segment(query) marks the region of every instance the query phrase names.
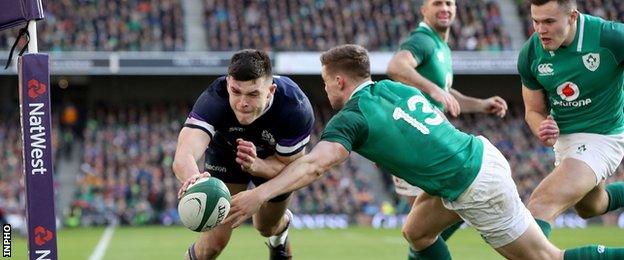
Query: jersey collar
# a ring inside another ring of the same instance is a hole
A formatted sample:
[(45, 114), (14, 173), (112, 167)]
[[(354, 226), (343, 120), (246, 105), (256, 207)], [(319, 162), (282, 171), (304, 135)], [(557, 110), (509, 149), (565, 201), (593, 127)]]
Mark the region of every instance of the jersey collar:
[(422, 20), (419, 24), (419, 27), (422, 27), (429, 31), (432, 34), (438, 39), (443, 42), (444, 42), (436, 32), (427, 24), (423, 21)]
[(351, 94), (349, 98), (350, 100), (355, 94), (355, 93), (359, 91), (365, 87), (369, 85), (373, 84), (375, 83), (371, 80), (369, 80), (361, 84), (357, 87), (354, 90)]
[(585, 16), (581, 13), (579, 13), (579, 16), (577, 22), (577, 27), (573, 41), (567, 46), (563, 47), (559, 47), (557, 50), (553, 51), (549, 51), (550, 55), (554, 57), (556, 53), (571, 51), (572, 52), (576, 51), (577, 52), (582, 52), (584, 38), (585, 24)]

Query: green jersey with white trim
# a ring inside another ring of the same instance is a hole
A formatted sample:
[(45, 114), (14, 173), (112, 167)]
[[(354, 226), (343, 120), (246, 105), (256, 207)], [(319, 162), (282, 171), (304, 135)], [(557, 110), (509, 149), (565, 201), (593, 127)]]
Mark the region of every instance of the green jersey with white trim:
[[(424, 77), (435, 84), (442, 89), (448, 92), (451, 87), (453, 82), (453, 76), (451, 52), (447, 43), (440, 38), (438, 34), (433, 31), (426, 23), (421, 22), (416, 30), (411, 33), (410, 37), (401, 44), (399, 49), (410, 51), (417, 62), (416, 71)], [(427, 94), (423, 93), (427, 99), (439, 109), (444, 111), (444, 105), (434, 100)]]
[(480, 170), (483, 152), (483, 142), (474, 136), (459, 131), (445, 119), (418, 89), (391, 80), (384, 80), (377, 83), (370, 82), (360, 85), (342, 109), (330, 120), (321, 136), (321, 140), (340, 143), (349, 151), (354, 151), (374, 162), (380, 167), (412, 184), (421, 188), (429, 194), (442, 197), (453, 202), (472, 183)]
[(519, 55), (518, 62), (518, 68), (523, 85), (533, 90), (543, 89), (548, 99), (551, 114), (558, 125), (562, 134), (578, 133), (617, 134), (624, 132), (624, 24), (604, 20), (600, 18), (588, 15), (580, 14), (577, 23), (577, 30), (573, 42), (554, 51), (548, 51), (544, 50), (536, 33), (525, 43)]

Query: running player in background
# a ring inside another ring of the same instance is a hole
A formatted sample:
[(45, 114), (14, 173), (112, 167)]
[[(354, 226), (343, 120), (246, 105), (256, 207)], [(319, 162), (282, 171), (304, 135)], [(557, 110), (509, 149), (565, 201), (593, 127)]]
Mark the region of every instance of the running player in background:
[[(504, 117), (507, 111), (507, 105), (504, 99), (498, 96), (494, 96), (487, 99), (482, 99), (466, 96), (452, 88), (453, 78), (451, 51), (448, 45), (448, 40), (450, 33), (450, 29), (456, 17), (456, 5), (455, 0), (425, 0), (420, 8), (423, 20), (415, 31), (400, 46), (399, 50), (393, 57), (387, 67), (387, 74), (393, 80), (418, 88), (429, 101), (442, 111), (448, 111), (454, 118), (461, 113), (481, 113), (494, 114), (500, 117)], [(397, 177), (392, 176), (397, 194), (407, 196), (409, 201), (413, 203), (415, 199), (422, 191), (418, 188)], [(450, 227), (442, 235), (443, 239), (447, 239), (461, 226), (462, 221)]]
[(535, 189), (528, 203), (528, 207), (547, 236), (556, 217), (569, 208), (574, 207), (580, 217), (587, 218), (597, 216), (624, 206), (624, 182), (616, 182), (605, 186), (605, 180), (615, 172), (624, 155), (624, 24), (605, 20), (577, 12), (575, 0), (531, 0), (531, 13), (535, 32), (524, 45), (519, 55), (518, 66), (523, 85), (522, 89), (526, 112), (525, 119), (533, 133), (546, 146), (554, 146), (555, 158), (555, 168)]
[[(233, 54), (228, 70), (228, 75), (215, 80), (198, 98), (179, 135), (173, 166), (174, 171), (179, 181), (183, 184), (179, 192), (179, 196), (183, 194), (188, 186), (200, 178), (211, 175), (223, 181), (233, 195), (247, 189), (250, 182), (257, 186), (274, 177), (289, 163), (302, 156), (306, 145), (309, 141), (314, 121), (314, 116), (309, 100), (292, 79), (272, 75), (271, 61), (265, 52), (253, 50), (244, 50)], [(287, 239), (289, 223), (293, 215), (286, 209), (291, 193), (282, 193), (262, 204), (262, 209), (253, 216), (253, 224), (263, 237), (269, 237), (270, 259), (291, 259), (290, 245)], [(190, 259), (215, 259), (225, 247), (230, 239), (232, 228), (227, 225), (220, 225), (214, 229), (202, 233), (186, 253)], [(205, 173), (199, 170), (197, 163), (205, 155)]]

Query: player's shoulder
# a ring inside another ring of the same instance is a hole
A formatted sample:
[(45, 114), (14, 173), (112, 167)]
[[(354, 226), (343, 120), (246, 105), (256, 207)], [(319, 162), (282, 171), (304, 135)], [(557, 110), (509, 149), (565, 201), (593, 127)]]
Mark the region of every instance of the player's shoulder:
[(435, 45), (435, 41), (431, 34), (425, 29), (421, 27), (420, 27), (413, 31), (408, 38), (404, 41), (402, 45), (409, 44), (415, 44), (427, 46), (433, 46)]
[(197, 99), (197, 103), (203, 107), (208, 106), (213, 107), (216, 105), (220, 105), (223, 103), (228, 103), (229, 97), (227, 91), (227, 84), (225, 77), (227, 77), (223, 76), (216, 79), (207, 87), (204, 90), (201, 94)]
[(277, 88), (275, 95), (279, 102), (283, 102), (286, 104), (296, 104), (301, 103), (301, 101), (309, 102), (307, 97), (298, 84), (288, 77), (284, 76), (274, 75), (273, 80), (274, 84), (276, 84)]
[(541, 44), (539, 40), (539, 35), (538, 37), (537, 33), (533, 33), (525, 42), (522, 47), (519, 53), (519, 59), (529, 59), (533, 58), (537, 56), (537, 52), (541, 50)]
[(285, 76), (274, 75), (273, 78), (273, 82), (277, 85), (277, 89), (274, 95), (274, 103), (275, 109), (281, 111), (281, 115), (290, 116), (294, 114), (301, 115), (311, 115), (313, 114), (310, 102), (308, 98), (298, 85), (293, 80)]

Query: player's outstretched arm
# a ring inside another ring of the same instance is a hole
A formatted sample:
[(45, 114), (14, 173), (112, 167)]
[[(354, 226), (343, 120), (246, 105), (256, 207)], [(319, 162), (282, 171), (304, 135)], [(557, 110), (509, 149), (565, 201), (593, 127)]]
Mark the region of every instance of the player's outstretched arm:
[(211, 140), (209, 135), (202, 130), (188, 127), (183, 127), (178, 137), (177, 146), (172, 167), (177, 179), (183, 184), (179, 192), (183, 193), (188, 185), (192, 184), (191, 176), (197, 176), (201, 174), (197, 163), (202, 157)]
[(451, 95), (418, 73), (415, 69), (419, 64), (410, 51), (402, 50), (395, 54), (388, 65), (386, 72), (391, 79), (395, 81), (401, 82), (407, 85), (413, 86), (426, 93), (434, 99), (444, 105), (445, 110), (449, 112), (453, 116), (458, 116), (461, 110), (461, 109), (456, 99)]
[(553, 146), (557, 139), (559, 134), (559, 129), (557, 124), (549, 114), (547, 109), (545, 95), (543, 90), (532, 90), (523, 85), (522, 90), (525, 107), (525, 119), (534, 135), (546, 146)]
[(464, 95), (455, 89), (450, 89), (449, 92), (455, 97), (458, 102), (462, 112), (471, 113), (479, 113), (494, 114), (500, 117), (504, 117), (508, 109), (506, 101), (502, 98), (498, 96), (494, 96), (486, 99), (475, 98)]
[(349, 153), (341, 144), (332, 142), (320, 141), (313, 149), (310, 153), (296, 160), (287, 166), (279, 175), (267, 182), (251, 190), (245, 191), (234, 195), (231, 201), (231, 209), (224, 223), (232, 223), (232, 227), (237, 227), (247, 219), (257, 212), (262, 204), (274, 197), (278, 195), (296, 190), (308, 185), (321, 177), (330, 168), (342, 162), (348, 157)]
[(300, 152), (290, 156), (273, 155), (263, 159), (257, 157), (256, 148), (253, 143), (242, 139), (237, 139), (237, 156), (236, 161), (241, 167), (245, 171), (256, 177), (261, 177), (267, 179), (271, 179), (280, 173), (284, 167), (299, 158), (305, 154), (305, 150), (300, 151)]

